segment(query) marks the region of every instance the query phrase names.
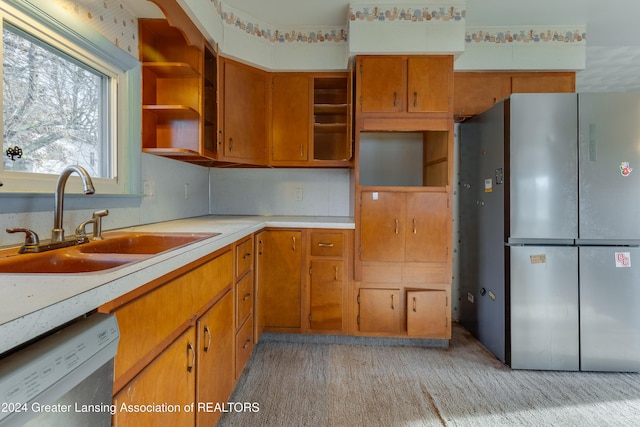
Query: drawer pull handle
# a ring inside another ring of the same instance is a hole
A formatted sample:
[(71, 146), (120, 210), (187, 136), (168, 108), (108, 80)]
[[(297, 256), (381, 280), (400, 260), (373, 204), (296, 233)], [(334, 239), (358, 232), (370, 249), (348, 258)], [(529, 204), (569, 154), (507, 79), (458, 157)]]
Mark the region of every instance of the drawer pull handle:
[(395, 234), (398, 235), (399, 233), (399, 220), (397, 219), (395, 219)]
[(247, 259), (247, 258), (251, 257), (251, 253), (246, 253), (243, 255), (243, 259)]
[(321, 247), (330, 247), (328, 248), (334, 247), (334, 244), (332, 243), (318, 243), (318, 246)]
[(393, 105), (394, 107), (397, 106), (397, 92), (394, 91), (394, 96)]
[(245, 301), (250, 298), (251, 294), (249, 293), (247, 293), (247, 294), (243, 296), (242, 300)]
[(262, 255), (264, 251), (264, 244), (263, 240), (259, 240), (259, 247), (260, 247), (259, 251), (259, 255)]
[(211, 335), (210, 329), (205, 324), (204, 331), (204, 332), (207, 336), (207, 344), (203, 347), (204, 352), (208, 352), (209, 348), (210, 348), (212, 336)]
[(417, 107), (417, 98), (418, 94), (417, 91), (414, 91), (414, 99), (413, 106), (416, 107)]
[(417, 222), (415, 218), (413, 218), (413, 234), (417, 234)]
[(303, 158), (304, 156), (304, 148), (303, 144), (300, 144), (300, 157)]
[[(188, 362), (187, 367), (187, 372), (191, 373), (194, 367), (195, 363), (195, 352), (192, 344), (188, 342), (187, 347), (187, 358)], [(189, 363), (189, 353), (191, 353), (191, 360)]]
[(417, 311), (416, 307), (417, 309), (416, 304), (417, 304), (416, 297), (413, 297), (413, 312), (416, 312)]
[(232, 152), (233, 150), (233, 138), (229, 138), (229, 152)]
[(295, 253), (296, 249), (296, 237), (294, 237), (296, 236), (292, 237), (293, 245), (292, 244), (292, 249)]
[(396, 309), (394, 307), (394, 294), (391, 294), (391, 308), (392, 310)]
[(338, 266), (334, 266), (335, 276), (335, 281), (338, 281), (339, 279), (339, 271)]
[(251, 339), (247, 339), (244, 344), (243, 347), (243, 349), (246, 349), (251, 343)]

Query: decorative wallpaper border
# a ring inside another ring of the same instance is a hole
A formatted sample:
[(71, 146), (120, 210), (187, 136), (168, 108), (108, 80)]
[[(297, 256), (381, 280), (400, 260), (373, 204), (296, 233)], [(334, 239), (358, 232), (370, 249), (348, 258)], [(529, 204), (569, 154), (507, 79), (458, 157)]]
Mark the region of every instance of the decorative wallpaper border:
[(347, 30), (343, 27), (324, 27), (307, 30), (297, 29), (278, 29), (265, 23), (258, 22), (252, 17), (245, 15), (241, 12), (227, 6), (220, 0), (210, 0), (219, 16), (220, 16), (224, 25), (243, 31), (248, 34), (258, 37), (273, 43), (306, 43), (347, 42)]
[(455, 5), (445, 6), (425, 6), (420, 8), (412, 7), (401, 7), (388, 5), (376, 6), (355, 5), (350, 7), (349, 17), (350, 21), (383, 22), (397, 21), (410, 22), (423, 22), (427, 21), (448, 22), (462, 23), (466, 17), (466, 9), (461, 9)]
[[(138, 36), (137, 19), (126, 7), (126, 0), (53, 0), (68, 12), (90, 26), (134, 58), (138, 58)], [(224, 25), (273, 43), (344, 43), (348, 41), (348, 30), (344, 27), (327, 27), (303, 29), (278, 29), (225, 5), (223, 0), (209, 0)], [(553, 27), (510, 28), (502, 27), (466, 27), (465, 44), (488, 44), (499, 45), (536, 43), (563, 44), (586, 44), (586, 26), (570, 27)], [(419, 22), (450, 23), (463, 24), (466, 20), (466, 4), (453, 2), (449, 5), (441, 5), (418, 7), (412, 6), (355, 4), (350, 6), (348, 19), (353, 22)]]
[(523, 29), (500, 27), (468, 27), (464, 37), (467, 44), (514, 44), (527, 43), (586, 44), (586, 38), (587, 36), (585, 27), (580, 28), (556, 27), (548, 28), (534, 27)]

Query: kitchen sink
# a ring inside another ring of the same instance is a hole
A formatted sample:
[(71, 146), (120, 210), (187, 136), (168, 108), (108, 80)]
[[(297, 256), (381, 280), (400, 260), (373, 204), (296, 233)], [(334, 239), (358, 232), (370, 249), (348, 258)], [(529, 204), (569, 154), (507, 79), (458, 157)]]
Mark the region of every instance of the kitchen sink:
[(221, 233), (167, 233), (116, 232), (104, 234), (104, 240), (92, 241), (85, 244), (50, 251), (31, 254), (18, 254), (15, 249), (0, 251), (0, 273), (26, 273), (30, 274), (39, 273), (83, 273), (107, 270), (140, 261), (165, 251), (174, 249), (201, 240), (219, 235)]
[(78, 251), (85, 254), (109, 253), (126, 254), (156, 254), (207, 238), (221, 234), (219, 233), (152, 233), (134, 232), (132, 233), (116, 233), (104, 235), (104, 240), (94, 241), (77, 247)]

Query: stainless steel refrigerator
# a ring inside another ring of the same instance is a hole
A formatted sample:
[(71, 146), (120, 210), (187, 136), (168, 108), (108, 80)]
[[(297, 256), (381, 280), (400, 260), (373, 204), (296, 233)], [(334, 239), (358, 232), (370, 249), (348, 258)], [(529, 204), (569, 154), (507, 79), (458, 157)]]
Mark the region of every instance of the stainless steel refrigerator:
[(488, 111), (460, 125), (460, 286), (461, 290), (460, 321), (499, 359), (516, 369), (578, 370), (593, 371), (640, 371), (640, 154), (640, 94), (514, 94)]

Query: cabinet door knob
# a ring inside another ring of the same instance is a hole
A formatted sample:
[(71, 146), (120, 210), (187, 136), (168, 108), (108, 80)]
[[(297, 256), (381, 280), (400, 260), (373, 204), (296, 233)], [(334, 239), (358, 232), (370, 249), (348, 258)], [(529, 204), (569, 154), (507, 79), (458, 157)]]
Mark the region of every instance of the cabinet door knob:
[(250, 298), (251, 294), (249, 293), (248, 293), (244, 295), (242, 299), (244, 301), (245, 301)]

